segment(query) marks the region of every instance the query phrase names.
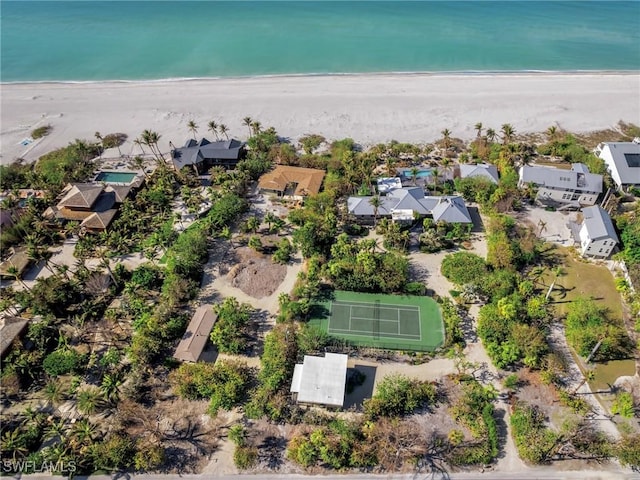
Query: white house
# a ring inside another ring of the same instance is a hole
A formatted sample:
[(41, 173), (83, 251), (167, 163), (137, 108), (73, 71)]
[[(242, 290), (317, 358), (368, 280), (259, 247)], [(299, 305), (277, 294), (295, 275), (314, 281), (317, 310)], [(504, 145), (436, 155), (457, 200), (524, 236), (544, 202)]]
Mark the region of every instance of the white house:
[(596, 152), (606, 165), (610, 173), (613, 180), (619, 189), (625, 189), (631, 187), (640, 187), (640, 138), (635, 138), (633, 142), (614, 142), (602, 143), (597, 147)]
[(581, 256), (601, 258), (608, 258), (619, 241), (612, 221), (609, 215), (604, 209), (599, 206), (593, 206), (582, 209), (583, 218), (583, 222), (579, 227), (577, 239), (580, 245)]
[(301, 403), (317, 404), (338, 407), (343, 407), (345, 392), (348, 356), (343, 354), (325, 353), (325, 357), (305, 356), (302, 364), (295, 365), (290, 391), (297, 394), (296, 402)]
[(551, 201), (577, 207), (594, 205), (603, 189), (603, 175), (592, 174), (584, 164), (574, 162), (570, 170), (561, 169), (543, 166), (522, 166), (519, 171), (519, 186), (523, 187), (530, 183), (538, 188), (537, 198), (542, 201)]

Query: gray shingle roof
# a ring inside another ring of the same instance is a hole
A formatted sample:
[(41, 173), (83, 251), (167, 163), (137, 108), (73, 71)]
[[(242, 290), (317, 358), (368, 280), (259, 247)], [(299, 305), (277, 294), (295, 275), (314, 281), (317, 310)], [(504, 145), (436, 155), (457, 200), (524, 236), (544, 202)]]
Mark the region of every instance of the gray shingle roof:
[[(401, 210), (411, 210), (421, 215), (433, 215), (435, 221), (441, 220), (452, 223), (473, 223), (462, 197), (456, 196), (424, 196), (424, 190), (420, 187), (412, 187), (393, 190), (388, 195), (380, 197), (381, 204), (378, 208), (378, 216), (391, 216), (394, 211)], [(348, 197), (347, 204), (349, 213), (358, 216), (373, 216), (375, 210), (369, 201), (374, 197), (368, 196), (366, 197)]]
[[(640, 184), (640, 166), (634, 166), (633, 155), (640, 155), (640, 144), (633, 142), (609, 142), (603, 144), (600, 156), (606, 163), (609, 168), (617, 171), (623, 185), (636, 185)], [(632, 161), (630, 166), (629, 162), (630, 158)]]
[(243, 143), (234, 139), (222, 141), (210, 142), (204, 138), (198, 143), (193, 139), (189, 139), (184, 146), (173, 150), (172, 155), (174, 164), (179, 170), (183, 167), (201, 163), (206, 160), (235, 160), (239, 159)]
[(596, 240), (609, 238), (619, 242), (613, 223), (608, 213), (598, 205), (581, 209), (582, 211), (584, 220), (581, 228), (586, 228), (588, 236), (591, 240)]
[(488, 164), (460, 164), (460, 174), (461, 178), (480, 177), (486, 178), (493, 182), (497, 184), (499, 180), (498, 173), (496, 166)]
[(575, 191), (582, 191), (602, 193), (602, 175), (588, 173), (587, 166), (577, 163), (572, 165), (572, 170), (565, 170), (552, 167), (536, 166), (523, 166), (520, 170), (520, 181), (523, 183), (533, 183), (537, 185), (552, 188)]

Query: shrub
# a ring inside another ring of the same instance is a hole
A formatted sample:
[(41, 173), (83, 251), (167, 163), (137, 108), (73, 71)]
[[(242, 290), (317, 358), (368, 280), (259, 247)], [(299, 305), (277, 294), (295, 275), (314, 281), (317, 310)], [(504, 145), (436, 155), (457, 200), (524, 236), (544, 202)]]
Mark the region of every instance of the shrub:
[(69, 348), (61, 348), (50, 353), (43, 361), (43, 368), (49, 376), (57, 376), (75, 372), (78, 371), (83, 364), (85, 357), (74, 350)]
[(49, 123), (48, 125), (42, 126), (35, 129), (31, 132), (31, 137), (34, 139), (38, 139), (48, 135), (51, 131), (52, 127)]
[(379, 384), (375, 394), (371, 399), (365, 400), (364, 407), (364, 411), (366, 416), (372, 419), (380, 417), (393, 417), (408, 414), (418, 409), (433, 403), (436, 397), (436, 389), (434, 385), (430, 383), (412, 379), (400, 374), (395, 374), (385, 377)]
[(485, 261), (480, 256), (467, 252), (456, 252), (445, 256), (442, 262), (441, 269), (443, 275), (449, 280), (457, 285), (476, 284), (480, 283), (482, 278), (486, 275), (488, 271)]
[(426, 286), (421, 282), (408, 282), (405, 286), (405, 293), (408, 295), (423, 296), (426, 291)]
[(246, 348), (246, 340), (245, 331), (252, 309), (251, 305), (245, 304), (241, 304), (233, 297), (228, 297), (214, 308), (218, 316), (217, 320), (210, 335), (211, 340), (216, 346), (220, 352), (236, 354), (240, 353)]
[(524, 405), (517, 405), (514, 409), (510, 421), (514, 438), (520, 457), (524, 460), (535, 464), (544, 463), (549, 459), (556, 444), (558, 439), (558, 435), (544, 426), (544, 420), (540, 412), (532, 407)]
[(631, 418), (634, 416), (634, 412), (635, 408), (632, 394), (628, 392), (621, 392), (616, 395), (614, 402), (611, 407), (611, 414), (618, 414), (625, 418)]
[(234, 463), (238, 469), (247, 469), (251, 468), (255, 465), (258, 455), (258, 451), (256, 447), (242, 446), (237, 446), (235, 450), (233, 455)]
[(231, 426), (229, 430), (228, 437), (236, 446), (240, 447), (245, 446), (246, 440), (246, 431), (242, 424), (236, 424)]

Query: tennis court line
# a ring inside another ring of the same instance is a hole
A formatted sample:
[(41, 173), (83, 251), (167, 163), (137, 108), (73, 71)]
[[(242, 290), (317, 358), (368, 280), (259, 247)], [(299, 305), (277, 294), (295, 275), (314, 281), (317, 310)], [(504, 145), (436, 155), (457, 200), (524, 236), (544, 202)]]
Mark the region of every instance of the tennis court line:
[[(363, 337), (372, 338), (371, 331), (349, 330), (334, 329), (329, 331), (329, 333), (337, 333), (346, 335), (359, 336)], [(394, 334), (379, 333), (380, 336), (393, 339), (394, 338), (402, 339), (407, 340), (422, 340), (414, 335), (405, 334), (401, 334), (393, 335)]]
[[(419, 310), (419, 306), (408, 305), (404, 304), (383, 304), (379, 304), (386, 307), (383, 308), (387, 308), (391, 307), (408, 309), (415, 310)], [(356, 304), (373, 305), (374, 302), (347, 301), (336, 300), (335, 304), (340, 305), (345, 305), (354, 304), (353, 307)]]
[(378, 320), (368, 317), (351, 317), (351, 319), (362, 320), (366, 320), (371, 321), (375, 320), (377, 321), (384, 322), (399, 323), (395, 320), (391, 320), (379, 319)]
[[(414, 312), (419, 312), (419, 308), (417, 309), (398, 308), (396, 307), (391, 306), (389, 307), (379, 307), (380, 309), (391, 310)], [(362, 308), (364, 306), (360, 305), (351, 305), (339, 304), (336, 306), (343, 307), (349, 306), (351, 312), (351, 308), (356, 307)], [(367, 307), (374, 308), (372, 305), (367, 305)]]

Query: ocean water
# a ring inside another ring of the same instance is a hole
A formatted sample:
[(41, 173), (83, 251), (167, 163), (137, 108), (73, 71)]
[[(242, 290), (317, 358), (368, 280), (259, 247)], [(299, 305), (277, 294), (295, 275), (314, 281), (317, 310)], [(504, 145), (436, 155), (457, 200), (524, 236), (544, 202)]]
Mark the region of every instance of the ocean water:
[(1, 81), (90, 81), (301, 74), (409, 72), (640, 70), (640, 1), (439, 1), (425, 2), (385, 1), (361, 2), (335, 1), (227, 1), (4, 1), (0, 2), (1, 38)]

